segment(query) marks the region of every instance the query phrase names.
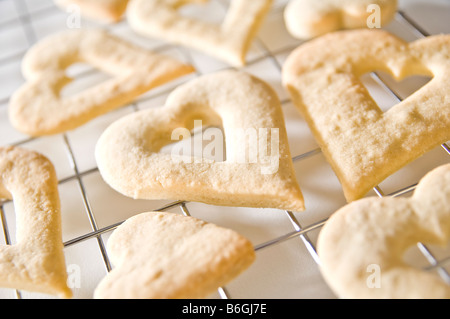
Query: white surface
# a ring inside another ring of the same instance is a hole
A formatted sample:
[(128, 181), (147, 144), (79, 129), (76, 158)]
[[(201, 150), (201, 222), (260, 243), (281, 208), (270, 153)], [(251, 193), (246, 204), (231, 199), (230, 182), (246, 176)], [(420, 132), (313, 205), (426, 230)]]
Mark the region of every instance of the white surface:
[[(162, 106), (168, 93), (177, 85), (194, 77), (188, 76), (147, 93), (134, 103), (100, 117), (77, 129), (64, 134), (30, 140), (10, 126), (7, 116), (8, 98), (24, 81), (20, 72), (20, 61), (28, 47), (43, 37), (66, 28), (67, 13), (55, 7), (51, 0), (1, 0), (0, 5), (0, 44), (0, 145), (15, 144), (41, 152), (52, 160), (59, 176), (62, 207), (63, 239), (66, 243), (93, 231), (86, 207), (91, 211), (98, 230), (122, 221), (134, 214), (159, 208), (170, 201), (154, 201), (132, 200), (119, 194), (106, 185), (97, 171), (93, 153), (97, 138), (110, 123), (134, 110)], [(231, 298), (335, 298), (323, 281), (315, 261), (300, 238), (294, 238), (257, 251), (257, 261), (243, 274), (226, 287)], [(261, 29), (248, 56), (248, 65), (243, 69), (264, 79), (275, 88), (283, 104), (292, 155), (297, 156), (316, 149), (317, 145), (307, 126), (291, 103), (287, 94), (280, 84), (280, 67), (291, 50), (301, 43), (287, 33), (283, 23), (282, 10), (286, 1), (277, 1)], [(187, 203), (191, 215), (235, 230), (246, 236), (257, 246), (290, 233), (295, 229), (285, 212), (271, 209), (225, 208), (196, 203)], [(341, 188), (331, 168), (320, 153), (294, 163), (298, 179), (305, 196), (307, 211), (294, 214), (303, 228), (326, 218), (345, 203)], [(107, 273), (99, 242), (106, 243), (110, 232), (105, 232), (98, 241), (95, 237), (67, 246), (65, 250), (68, 266), (79, 270), (79, 285), (73, 289), (75, 298), (91, 298), (94, 288)], [(228, 67), (222, 62), (190, 49), (169, 45), (159, 40), (145, 39), (133, 33), (124, 21), (111, 27), (114, 32), (148, 48), (155, 49), (193, 63), (200, 75)], [(405, 0), (400, 2), (402, 10), (430, 34), (450, 32), (450, 1), (419, 1)], [(441, 164), (448, 163), (450, 157), (440, 147), (397, 172), (381, 184), (381, 189), (387, 194), (416, 183), (427, 171)], [(204, 7), (189, 6), (184, 12), (202, 17), (206, 15), (210, 21), (220, 21), (225, 13), (224, 2), (213, 1)], [(101, 80), (104, 76), (93, 71), (82, 73), (82, 69), (71, 69), (82, 77), (67, 89), (75, 91), (88, 84)], [(389, 25), (388, 29), (409, 41), (417, 37), (415, 30), (399, 18)], [(388, 93), (368, 80), (367, 85), (381, 106), (388, 107), (396, 102)], [(14, 243), (14, 215), (13, 202), (4, 205), (7, 227)], [(0, 298), (16, 298), (15, 290), (0, 288)], [(21, 298), (53, 298), (35, 293), (20, 292)], [(320, 229), (307, 233), (314, 245)], [(448, 251), (436, 249), (434, 253), (441, 258), (450, 255)], [(82, 20), (82, 28), (97, 26), (93, 22)], [(168, 210), (176, 213), (181, 213), (179, 206)], [(0, 244), (5, 244), (5, 239), (0, 237)], [(212, 298), (220, 297), (217, 293)], [(76, 170), (80, 173), (78, 180)]]

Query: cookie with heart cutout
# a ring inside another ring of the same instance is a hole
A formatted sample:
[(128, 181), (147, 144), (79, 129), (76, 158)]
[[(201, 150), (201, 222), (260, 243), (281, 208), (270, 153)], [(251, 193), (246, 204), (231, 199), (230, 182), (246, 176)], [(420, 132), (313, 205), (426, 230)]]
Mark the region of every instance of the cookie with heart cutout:
[(412, 197), (408, 198), (376, 197), (365, 198), (346, 205), (331, 216), (319, 233), (317, 249), (320, 260), (320, 269), (325, 279), (335, 293), (342, 298), (422, 299), (427, 298), (435, 299), (450, 298), (450, 286), (435, 274), (410, 265), (403, 259), (407, 250), (419, 242), (428, 245), (448, 246), (450, 238), (450, 165), (446, 164), (436, 168), (424, 176), (417, 186)]
[[(450, 140), (450, 126), (448, 89), (450, 81), (446, 75), (450, 70), (450, 35), (431, 36), (408, 43), (384, 30), (367, 30), (363, 29), (334, 32), (312, 40), (300, 46), (291, 53), (283, 66), (283, 83), (289, 92), (293, 102), (308, 124), (315, 138), (340, 181), (347, 201), (353, 201), (366, 195), (370, 190), (392, 174), (430, 150)], [(381, 110), (361, 81), (361, 76), (372, 71), (385, 71), (398, 80), (414, 75), (421, 75), (433, 77), (427, 84), (411, 95), (385, 112)]]
[[(100, 173), (107, 184), (120, 193), (136, 199), (163, 199), (195, 201), (216, 205), (273, 208), (297, 211), (304, 211), (304, 202), (302, 193), (298, 184), (290, 152), (281, 104), (275, 92), (267, 83), (245, 72), (232, 70), (226, 70), (201, 76), (189, 81), (172, 91), (163, 107), (140, 111), (120, 119), (108, 127), (97, 142), (95, 155)], [(161, 152), (162, 148), (175, 143), (182, 132), (189, 133), (194, 127), (195, 121), (202, 121), (202, 127), (215, 126), (223, 126), (226, 159), (221, 161), (202, 154), (194, 156), (175, 148), (170, 152)]]
[(209, 0), (135, 0), (130, 3), (127, 13), (127, 17), (131, 27), (138, 33), (148, 37), (161, 39), (172, 43), (176, 43), (200, 51), (236, 67), (240, 67), (246, 64), (246, 56), (254, 39), (272, 4), (273, 0), (232, 0), (222, 24), (210, 23), (182, 15), (178, 10), (185, 4), (200, 4)]
[[(99, 116), (130, 103), (139, 96), (158, 86), (162, 85), (182, 76), (193, 72), (194, 68), (171, 57), (156, 53), (143, 48), (101, 29), (80, 29), (63, 31), (46, 37), (33, 46), (26, 54), (22, 61), (22, 69), (26, 82), (13, 93), (9, 105), (9, 116), (11, 124), (19, 131), (30, 136), (38, 136), (62, 133), (79, 127)], [(66, 69), (74, 63), (86, 63), (112, 76), (111, 78), (90, 87), (80, 92), (67, 96), (62, 95), (63, 88), (73, 80), (66, 73)]]
[(18, 289), (58, 296), (62, 298), (68, 298), (72, 297), (72, 291), (67, 284), (67, 274), (62, 240), (60, 202), (58, 191), (58, 182), (53, 165), (47, 158), (36, 152), (17, 147), (9, 146), (0, 148), (0, 198), (4, 199), (13, 200), (16, 217), (16, 244), (0, 246), (0, 287)]
[(291, 0), (287, 5), (284, 12), (284, 18), (287, 30), (294, 37), (300, 39), (309, 39), (323, 35), (327, 33), (345, 29), (370, 28), (380, 28), (384, 27), (393, 20), (398, 8), (398, 0), (323, 0), (319, 1), (313, 0)]

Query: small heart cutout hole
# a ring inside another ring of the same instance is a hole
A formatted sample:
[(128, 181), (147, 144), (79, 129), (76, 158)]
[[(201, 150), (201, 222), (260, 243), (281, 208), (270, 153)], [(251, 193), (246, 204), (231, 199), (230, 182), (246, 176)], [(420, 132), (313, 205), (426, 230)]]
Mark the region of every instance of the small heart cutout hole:
[(387, 112), (392, 107), (419, 90), (431, 80), (431, 77), (422, 75), (416, 75), (408, 77), (399, 81), (395, 80), (391, 75), (384, 71), (375, 71), (373, 72), (367, 73), (361, 76), (360, 80), (366, 88), (374, 100), (383, 112)]
[(84, 63), (75, 63), (66, 69), (66, 76), (71, 80), (64, 85), (59, 93), (60, 97), (64, 98), (71, 97), (97, 85), (109, 80), (113, 78), (113, 76), (96, 68), (94, 68), (88, 64)]
[(219, 23), (223, 21), (224, 15), (225, 13), (220, 10), (220, 3), (212, 2), (204, 0), (199, 0), (184, 4), (177, 9), (178, 13), (182, 16), (190, 19), (194, 19), (208, 23)]
[(171, 154), (175, 156), (181, 156), (192, 157), (192, 161), (198, 161), (202, 159), (208, 160), (212, 160), (215, 162), (224, 162), (226, 159), (225, 135), (221, 126), (205, 125), (198, 125), (202, 121), (197, 121), (197, 125), (191, 130), (180, 128), (176, 131), (173, 132), (171, 139), (174, 142), (164, 146), (160, 150), (161, 153)]

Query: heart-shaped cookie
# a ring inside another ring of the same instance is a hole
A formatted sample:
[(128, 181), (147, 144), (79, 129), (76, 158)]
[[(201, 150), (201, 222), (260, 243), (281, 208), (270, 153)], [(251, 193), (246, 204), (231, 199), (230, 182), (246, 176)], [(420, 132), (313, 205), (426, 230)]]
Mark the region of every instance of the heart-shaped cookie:
[(139, 214), (127, 220), (114, 231), (108, 240), (107, 247), (108, 256), (115, 267), (100, 283), (95, 290), (93, 298), (102, 299), (159, 299), (206, 298), (216, 290), (236, 277), (253, 263), (255, 256), (253, 245), (244, 237), (232, 230), (220, 227), (195, 218), (171, 213), (153, 212)]
[(303, 39), (307, 39), (320, 36), (329, 32), (337, 31), (343, 29), (368, 28), (379, 28), (383, 27), (393, 19), (397, 10), (397, 0), (323, 0), (319, 1), (315, 0), (291, 0), (285, 8), (284, 15), (286, 27), (290, 34), (296, 38)]
[[(103, 30), (90, 29), (64, 31), (50, 36), (42, 40), (28, 51), (22, 62), (22, 70), (27, 81), (13, 95), (10, 101), (9, 110), (10, 121), (15, 128), (22, 132), (33, 136), (59, 133), (76, 128), (96, 117), (132, 101), (138, 96), (157, 86), (161, 85), (183, 75), (193, 72), (193, 68), (180, 62), (173, 58), (152, 52), (127, 42)], [(113, 76), (112, 78), (71, 96), (64, 97), (60, 94), (63, 87), (72, 80), (66, 76), (66, 68), (77, 62), (85, 62)]]
[[(297, 182), (290, 153), (281, 105), (277, 95), (271, 87), (260, 79), (240, 71), (227, 70), (201, 76), (182, 85), (172, 92), (168, 98), (164, 107), (140, 111), (120, 119), (107, 128), (98, 141), (96, 148), (96, 158), (99, 170), (105, 181), (118, 192), (134, 198), (147, 199), (168, 199), (194, 201), (226, 206), (240, 206), (274, 208), (298, 211), (304, 210), (303, 197)], [(187, 154), (168, 154), (160, 151), (164, 146), (174, 143), (173, 133), (182, 130), (192, 130), (196, 121), (202, 121), (205, 126), (223, 126), (226, 143), (226, 158), (223, 162), (213, 160), (207, 157), (192, 157)]]
[(365, 198), (346, 205), (331, 216), (322, 229), (319, 235), (317, 249), (321, 263), (321, 271), (329, 285), (342, 298), (450, 298), (450, 286), (433, 274), (408, 265), (403, 259), (407, 249), (419, 242), (444, 246), (450, 241), (450, 164), (433, 169), (419, 182), (412, 198)]
[(219, 25), (206, 22), (184, 16), (177, 11), (181, 6), (191, 3), (201, 3), (209, 0), (134, 0), (129, 5), (127, 16), (131, 27), (137, 32), (146, 36), (159, 38), (193, 48), (222, 60), (234, 66), (241, 66), (245, 64), (246, 55), (252, 42), (258, 31), (260, 26), (271, 6), (273, 0), (232, 0), (224, 21)]
[(72, 292), (66, 283), (67, 277), (63, 247), (61, 229), (60, 205), (58, 191), (58, 183), (53, 165), (47, 158), (35, 152), (16, 147), (0, 147), (0, 199), (13, 199), (16, 216), (16, 244), (3, 246), (0, 247), (0, 287), (20, 289), (60, 296), (64, 298), (71, 298)]
[[(450, 140), (449, 91), (450, 80), (447, 75), (450, 71), (450, 36), (446, 35), (433, 36), (408, 43), (382, 30), (348, 30), (328, 34), (308, 42), (293, 51), (283, 66), (283, 83), (289, 91), (294, 103), (302, 114), (343, 186), (345, 197), (350, 201), (360, 198), (390, 175), (402, 167), (438, 145)], [(432, 77), (431, 81), (413, 94), (384, 113), (380, 109), (360, 80), (360, 76), (373, 71), (386, 71), (398, 80), (413, 75), (423, 75)]]
[(98, 0), (94, 1), (88, 0), (55, 0), (55, 4), (64, 9), (69, 9), (73, 6), (77, 6), (83, 16), (93, 20), (102, 22), (107, 23), (115, 23), (121, 20), (127, 8), (128, 0)]

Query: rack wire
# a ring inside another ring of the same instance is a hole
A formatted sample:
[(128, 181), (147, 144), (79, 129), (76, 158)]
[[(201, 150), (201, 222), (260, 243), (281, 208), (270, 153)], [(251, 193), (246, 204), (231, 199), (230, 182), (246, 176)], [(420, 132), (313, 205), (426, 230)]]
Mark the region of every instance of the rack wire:
[[(64, 241), (65, 249), (80, 245), (84, 242), (94, 240), (100, 252), (104, 275), (112, 269), (105, 246), (106, 235), (110, 233), (126, 219), (104, 225), (98, 222), (95, 209), (92, 202), (92, 195), (86, 186), (85, 178), (97, 172), (97, 167), (84, 168), (80, 167), (79, 158), (75, 153), (73, 143), (68, 133), (61, 134), (64, 151), (73, 172), (59, 179), (60, 188), (69, 183), (75, 183), (80, 194), (84, 213), (89, 223), (90, 230), (84, 232)], [(19, 70), (20, 61), (28, 48), (39, 40), (39, 36), (33, 23), (34, 19), (42, 18), (60, 11), (51, 1), (41, 1), (42, 5), (37, 8), (32, 8), (37, 3), (24, 0), (0, 0), (1, 9), (5, 7), (13, 8), (15, 12), (11, 17), (0, 16), (0, 34), (7, 32), (12, 28), (21, 28), (26, 43), (20, 48), (0, 55), (0, 71), (6, 67), (14, 67)], [(322, 228), (334, 210), (330, 210), (325, 218), (310, 218), (305, 225), (301, 220), (303, 215), (288, 211), (280, 212), (292, 227), (286, 231), (254, 245), (257, 256), (263, 251), (280, 245), (296, 238), (300, 239), (309, 256), (302, 254), (300, 258), (311, 258), (318, 267), (320, 260), (315, 248), (315, 241), (309, 237)], [(281, 56), (286, 55), (301, 43), (293, 41), (274, 49), (268, 47), (266, 43), (258, 37), (255, 41), (260, 53), (249, 59), (247, 66), (251, 68), (262, 61), (269, 63), (281, 74), (282, 65)], [(436, 271), (443, 281), (450, 284), (450, 276), (447, 268), (450, 261), (450, 252), (436, 256), (433, 249), (419, 242), (416, 247), (429, 263), (421, 267), (426, 271)], [(0, 214), (5, 244), (14, 244), (13, 236), (14, 221), (5, 208), (13, 203), (4, 200), (0, 205)], [(394, 21), (409, 30), (416, 38), (425, 37), (429, 35), (418, 23), (404, 12), (399, 10)], [(186, 216), (196, 215), (195, 211), (189, 207), (191, 203), (183, 201), (175, 201), (162, 204), (154, 203), (150, 210), (161, 211), (176, 210)], [(416, 183), (412, 183), (388, 192), (380, 185), (374, 187), (373, 194), (380, 197), (391, 196), (395, 197), (408, 195), (415, 189)], [(187, 62), (198, 66), (199, 62), (192, 57), (193, 52), (186, 48), (182, 48), (171, 44), (163, 43), (155, 47), (155, 51), (177, 50)], [(296, 167), (305, 161), (321, 155), (321, 149), (316, 147), (294, 155), (293, 160)], [(377, 73), (371, 73), (372, 79), (377, 82), (384, 91), (389, 94), (398, 102), (403, 100), (393, 87), (387, 85)], [(37, 138), (31, 138), (24, 136), (18, 135), (6, 144), (29, 147)], [(160, 89), (139, 101), (144, 101), (154, 99), (158, 100), (166, 96), (173, 86)], [(10, 94), (0, 96), (0, 118), (5, 116)], [(225, 287), (220, 287), (216, 297), (226, 299), (236, 297)], [(13, 298), (27, 298), (44, 297), (38, 294), (28, 294), (15, 289)], [(278, 1), (270, 14), (275, 15), (280, 15), (287, 1)], [(446, 155), (450, 155), (450, 148), (448, 143), (443, 143), (440, 148)], [(137, 102), (127, 106), (131, 112), (139, 111), (140, 107)], [(283, 107), (290, 104), (290, 99), (285, 95), (281, 100)], [(89, 70), (77, 74), (81, 78), (91, 75), (93, 71)], [(225, 0), (214, 0), (226, 10), (227, 3)], [(306, 290), (312, 287), (307, 284), (299, 283)], [(327, 292), (318, 296), (332, 297), (331, 293)], [(196, 77), (202, 74), (201, 68), (197, 68)], [(6, 81), (6, 75), (0, 74), (1, 81)], [(82, 298), (90, 297), (85, 293), (77, 296)], [(314, 215), (313, 210), (302, 214)], [(5, 298), (11, 297), (10, 293), (5, 293)], [(90, 287), (95, 287), (95, 279)], [(269, 294), (270, 297), (277, 298), (278, 296)], [(283, 269), (278, 270), (282, 273)]]

